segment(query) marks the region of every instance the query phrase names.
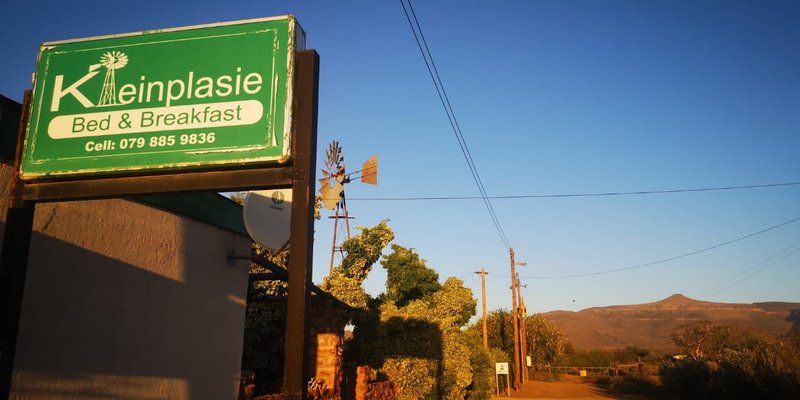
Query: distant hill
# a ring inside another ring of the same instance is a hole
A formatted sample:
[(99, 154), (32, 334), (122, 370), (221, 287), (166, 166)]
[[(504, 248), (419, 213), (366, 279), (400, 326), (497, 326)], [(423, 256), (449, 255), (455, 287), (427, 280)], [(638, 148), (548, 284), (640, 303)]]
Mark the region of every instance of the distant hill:
[(800, 303), (772, 302), (747, 304), (719, 303), (695, 300), (679, 294), (675, 294), (663, 300), (652, 303), (589, 308), (577, 312), (567, 311), (556, 311), (545, 313), (545, 317), (558, 325), (575, 348), (585, 350), (597, 348), (609, 349), (636, 346), (654, 350), (668, 350), (674, 348), (670, 335), (676, 327), (694, 322), (708, 320), (715, 323), (726, 324), (759, 329), (773, 335), (778, 335), (788, 332), (794, 323), (800, 325)]

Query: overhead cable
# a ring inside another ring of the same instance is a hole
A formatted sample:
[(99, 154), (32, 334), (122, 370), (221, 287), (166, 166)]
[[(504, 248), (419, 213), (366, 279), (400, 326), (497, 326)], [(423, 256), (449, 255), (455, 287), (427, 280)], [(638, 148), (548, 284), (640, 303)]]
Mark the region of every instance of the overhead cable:
[(459, 145), (461, 151), (467, 163), (471, 175), (479, 191), (480, 197), (475, 197), (482, 200), (489, 214), (493, 224), (501, 240), (506, 248), (510, 247), (509, 243), (491, 202), (465, 139), (448, 97), (433, 57), (412, 4), (410, 0), (400, 1), (402, 7), (418, 48), (422, 56), (430, 76), (433, 82), (438, 96), (447, 116), (450, 125)]
[[(644, 195), (669, 194), (721, 191), (739, 190), (795, 186), (800, 185), (800, 182), (782, 182), (780, 183), (771, 183), (747, 185), (735, 186), (726, 186), (670, 189), (630, 191), (600, 192), (568, 193), (546, 194), (530, 194), (508, 195), (488, 196), (489, 199), (519, 199), (542, 198), (563, 198), (586, 197), (606, 197), (621, 196)], [(348, 198), (348, 200), (363, 201), (417, 201), (440, 200), (468, 200), (483, 199), (479, 196), (428, 196), (424, 197), (402, 196), (391, 196), (389, 197), (362, 197)]]
[(643, 268), (658, 264), (664, 263), (691, 256), (712, 250), (754, 237), (796, 222), (800, 220), (800, 216), (787, 221), (738, 238), (690, 252), (645, 263), (631, 266), (603, 270), (583, 273), (559, 275), (539, 276), (524, 276), (521, 278), (532, 279), (556, 279), (573, 278), (602, 275)]
[(796, 253), (800, 252), (800, 248), (797, 248), (792, 251), (788, 251), (800, 244), (800, 240), (783, 249), (778, 252), (747, 269), (733, 276), (726, 281), (707, 292), (704, 296), (710, 292), (710, 295), (715, 295), (731, 288), (785, 259)]

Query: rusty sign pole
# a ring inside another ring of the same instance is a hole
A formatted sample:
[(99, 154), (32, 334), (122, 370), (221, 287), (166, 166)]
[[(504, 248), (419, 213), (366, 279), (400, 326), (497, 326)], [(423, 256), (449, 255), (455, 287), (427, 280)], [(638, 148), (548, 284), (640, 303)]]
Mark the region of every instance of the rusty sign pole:
[(309, 372), (308, 360), (310, 287), (312, 274), (313, 235), (316, 157), (319, 63), (319, 56), (314, 50), (299, 52), (297, 58), (297, 94), (295, 131), (292, 136), (294, 155), (292, 186), (291, 249), (288, 272), (288, 299), (285, 337), (284, 392), (286, 400), (302, 400), (306, 398)]
[(0, 287), (2, 322), (0, 341), (0, 399), (8, 399), (10, 391), (25, 281), (26, 276), (34, 213), (35, 209), (35, 203), (30, 201), (24, 201), (18, 196), (18, 192), (20, 183), (17, 175), (19, 170), (19, 163), (25, 128), (27, 124), (29, 105), (31, 97), (31, 91), (27, 90), (24, 95), (18, 134), (17, 147), (14, 160), (14, 167), (10, 181), (10, 203), (8, 208), (2, 248), (0, 255)]

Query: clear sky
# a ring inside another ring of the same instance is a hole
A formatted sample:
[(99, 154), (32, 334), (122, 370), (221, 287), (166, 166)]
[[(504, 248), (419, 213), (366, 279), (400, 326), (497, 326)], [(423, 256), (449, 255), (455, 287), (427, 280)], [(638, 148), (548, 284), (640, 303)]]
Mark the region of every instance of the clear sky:
[[(788, 1), (723, 1), (582, 1), (415, 2), (416, 9), (466, 139), (490, 195), (569, 193), (757, 184), (800, 180), (800, 3)], [(374, 153), (380, 156), (380, 186), (348, 185), (349, 197), (474, 195), (478, 194), (440, 105), (398, 1), (137, 1), (14, 1), (4, 5), (0, 20), (0, 93), (18, 100), (29, 85), (39, 42), (283, 14), (295, 14), (307, 33), (307, 45), (321, 54), (319, 158), (330, 140), (340, 140), (351, 171)], [(521, 275), (573, 274), (635, 265), (712, 246), (800, 216), (800, 186), (782, 188), (626, 197), (494, 200), (500, 222), (520, 259), (528, 262)], [(526, 302), (535, 311), (654, 301), (675, 293), (715, 301), (747, 302), (771, 300), (800, 301), (800, 252), (788, 257), (727, 290), (712, 295), (708, 291), (800, 240), (800, 221), (747, 240), (690, 257), (637, 270), (584, 278), (540, 280), (527, 279)], [(370, 225), (389, 218), (398, 244), (413, 247), (443, 276), (460, 276), (480, 295), (479, 278), (470, 273), (483, 266), (488, 270), (489, 308), (510, 307), (508, 257), (480, 200), (425, 202), (374, 202), (350, 201), (355, 224)], [(327, 272), (332, 225), (327, 218), (317, 223), (314, 278), (318, 283)], [(370, 292), (380, 293), (386, 275), (378, 265), (366, 283)]]

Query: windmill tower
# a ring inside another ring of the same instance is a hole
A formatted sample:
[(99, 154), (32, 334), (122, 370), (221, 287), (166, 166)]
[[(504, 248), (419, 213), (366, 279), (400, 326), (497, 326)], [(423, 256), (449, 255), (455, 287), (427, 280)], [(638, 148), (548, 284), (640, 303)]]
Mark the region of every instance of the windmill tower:
[(334, 220), (333, 242), (331, 250), (330, 267), (330, 273), (333, 270), (336, 252), (344, 257), (344, 250), (337, 240), (340, 227), (339, 220), (343, 220), (346, 228), (346, 239), (350, 238), (351, 234), (349, 220), (354, 218), (348, 212), (344, 188), (345, 184), (349, 183), (354, 179), (360, 178), (362, 183), (377, 185), (377, 155), (372, 157), (363, 164), (361, 169), (352, 173), (347, 174), (342, 150), (338, 142), (334, 140), (328, 147), (326, 152), (325, 167), (322, 171), (324, 177), (320, 179), (321, 187), (319, 191), (322, 196), (322, 202), (324, 207), (329, 210), (335, 210), (335, 214), (328, 217)]
[(100, 61), (101, 65), (107, 68), (98, 104), (98, 106), (112, 106), (117, 104), (115, 76), (115, 71), (126, 66), (128, 62), (128, 56), (124, 53), (117, 51), (113, 51), (105, 53), (101, 56)]

